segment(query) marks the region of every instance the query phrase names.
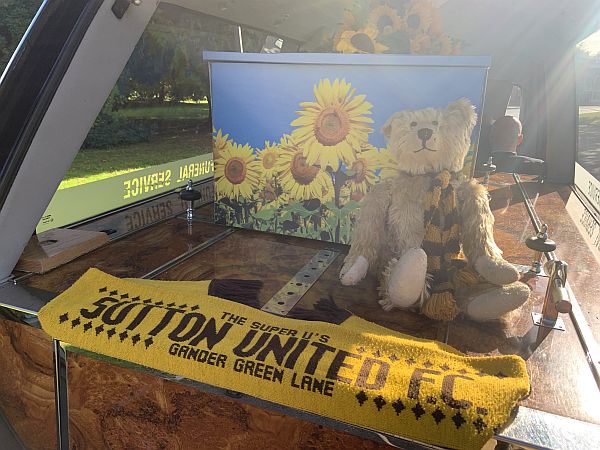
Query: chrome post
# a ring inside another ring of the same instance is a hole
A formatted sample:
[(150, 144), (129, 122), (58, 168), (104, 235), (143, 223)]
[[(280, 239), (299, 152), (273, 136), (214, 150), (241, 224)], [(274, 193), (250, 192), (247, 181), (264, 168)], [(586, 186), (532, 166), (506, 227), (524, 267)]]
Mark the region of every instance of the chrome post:
[(54, 358), (54, 371), (55, 393), (56, 426), (57, 428), (57, 448), (60, 450), (69, 450), (69, 415), (68, 392), (67, 363), (67, 356), (66, 351), (62, 346), (60, 340), (52, 339)]
[(564, 261), (556, 260), (551, 260), (546, 263), (545, 270), (549, 274), (549, 278), (541, 314), (537, 313), (532, 313), (534, 324), (545, 327), (565, 331), (564, 322), (558, 316), (559, 313), (570, 313), (572, 308), (568, 292), (566, 288), (568, 266)]
[(489, 184), (490, 174), (495, 172), (496, 168), (496, 167), (493, 163), (493, 158), (490, 156), (485, 164), (482, 165), (485, 174), (483, 179), (483, 183), (482, 184), (486, 186)]
[(556, 248), (556, 243), (552, 240), (548, 238), (548, 228), (547, 224), (543, 224), (539, 232), (533, 237), (526, 239), (526, 246), (534, 251), (534, 255), (530, 271), (538, 275), (542, 273), (542, 268), (541, 259), (543, 254), (553, 252)]

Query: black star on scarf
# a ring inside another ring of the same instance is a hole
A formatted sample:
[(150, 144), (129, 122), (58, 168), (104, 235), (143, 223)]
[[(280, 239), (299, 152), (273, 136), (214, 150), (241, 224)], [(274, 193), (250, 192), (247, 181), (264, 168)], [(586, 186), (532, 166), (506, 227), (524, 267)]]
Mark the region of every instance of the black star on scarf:
[(150, 337), (146, 339), (145, 338), (144, 343), (146, 348), (148, 348), (154, 343), (152, 337)]
[(364, 391), (361, 390), (357, 395), (356, 393), (356, 397), (358, 401), (360, 406), (364, 406), (362, 405), (368, 400), (368, 396), (366, 395)]
[(419, 420), (421, 416), (425, 414), (426, 412), (423, 408), (420, 403), (417, 403), (412, 409), (416, 419)]
[(105, 292), (108, 290), (107, 287), (102, 287), (104, 288), (100, 288), (98, 292), (100, 293)]
[(199, 309), (199, 306), (197, 305), (193, 305), (190, 309), (192, 310), (190, 311), (195, 311)]
[(446, 371), (450, 370), (450, 368), (446, 363), (443, 365), (439, 367), (444, 371)]
[(127, 331), (123, 331), (123, 332), (119, 334), (120, 341), (123, 342), (124, 342), (124, 341), (128, 336), (128, 335)]
[(429, 362), (431, 361), (427, 361), (423, 363), (423, 367), (424, 366), (427, 368), (429, 368), (433, 366), (433, 363)]
[(473, 422), (474, 427), (477, 429), (478, 433), (481, 433), (487, 426), (487, 424), (483, 421), (481, 417), (478, 418), (478, 419)]
[(384, 398), (380, 395), (373, 400), (379, 412), (381, 410), (387, 403)]
[(485, 408), (481, 407), (477, 407), (476, 410), (478, 414), (482, 415), (486, 415), (488, 414), (488, 410)]
[(95, 328), (96, 334), (97, 336), (104, 331), (104, 327), (102, 323), (100, 326), (99, 324), (99, 326)]
[(438, 424), (446, 417), (445, 415), (439, 407), (432, 413), (432, 415), (437, 425)]
[(452, 418), (453, 421), (457, 429), (458, 429), (466, 422), (460, 412), (457, 412)]
[(395, 362), (399, 360), (399, 358), (394, 354), (393, 354), (388, 358), (393, 362)]
[(141, 339), (141, 338), (139, 334), (134, 335), (132, 338), (131, 337), (134, 347)]
[(399, 399), (392, 403), (392, 407), (393, 407), (396, 413), (396, 415), (399, 415), (405, 408), (405, 404), (404, 406), (403, 402)]
[(130, 298), (128, 297), (130, 296), (126, 293), (124, 294), (123, 294), (119, 297), (122, 299)]
[(77, 317), (77, 318), (71, 321), (72, 327), (73, 328), (74, 328), (79, 325), (80, 325), (81, 322), (79, 317)]
[(93, 326), (91, 321), (90, 321), (85, 324), (84, 323), (83, 329), (84, 327), (84, 333), (90, 330), (92, 327)]
[(68, 320), (68, 313), (65, 313), (59, 317), (59, 323), (61, 324)]
[(118, 293), (118, 291), (116, 290), (114, 290), (110, 292), (109, 295), (114, 296), (112, 295), (117, 295)]
[(114, 328), (107, 330), (107, 335), (109, 339), (115, 334), (116, 334), (116, 332), (115, 328)]
[(405, 361), (408, 365), (412, 365), (416, 363), (416, 362), (417, 361), (412, 358), (408, 358), (410, 359), (406, 359)]

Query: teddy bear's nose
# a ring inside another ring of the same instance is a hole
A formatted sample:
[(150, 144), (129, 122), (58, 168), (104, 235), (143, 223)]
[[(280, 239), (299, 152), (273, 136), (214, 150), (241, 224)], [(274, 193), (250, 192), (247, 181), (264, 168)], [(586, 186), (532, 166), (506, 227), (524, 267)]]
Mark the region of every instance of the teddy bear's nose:
[(433, 130), (429, 128), (422, 128), (418, 130), (417, 135), (422, 141), (426, 141), (431, 138), (433, 134)]

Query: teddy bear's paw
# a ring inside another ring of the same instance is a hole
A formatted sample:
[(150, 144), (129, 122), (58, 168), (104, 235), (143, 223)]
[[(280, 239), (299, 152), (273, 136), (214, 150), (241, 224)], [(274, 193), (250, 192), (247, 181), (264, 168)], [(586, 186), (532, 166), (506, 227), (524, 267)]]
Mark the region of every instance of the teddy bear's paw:
[(347, 261), (342, 268), (340, 274), (340, 279), (342, 284), (348, 286), (352, 286), (358, 283), (365, 277), (368, 270), (369, 264), (368, 260), (364, 256), (360, 255), (354, 262)]
[(397, 307), (402, 308), (410, 308), (420, 301), (427, 289), (427, 255), (421, 248), (413, 248), (406, 251), (399, 260), (392, 260), (389, 270), (389, 277), (386, 298)]
[(510, 284), (485, 291), (468, 300), (465, 312), (468, 317), (474, 320), (482, 322), (498, 319), (503, 315), (516, 309), (526, 302), (530, 294), (530, 288), (525, 284), (521, 282), (515, 282)]
[(389, 298), (386, 297), (386, 298), (379, 300), (378, 303), (383, 307), (381, 308), (386, 311), (390, 311), (396, 306), (391, 302), (390, 302)]
[(516, 281), (519, 279), (519, 272), (508, 262), (501, 258), (495, 258), (485, 255), (477, 258), (475, 262), (475, 269), (480, 275), (492, 284), (501, 285), (507, 285)]

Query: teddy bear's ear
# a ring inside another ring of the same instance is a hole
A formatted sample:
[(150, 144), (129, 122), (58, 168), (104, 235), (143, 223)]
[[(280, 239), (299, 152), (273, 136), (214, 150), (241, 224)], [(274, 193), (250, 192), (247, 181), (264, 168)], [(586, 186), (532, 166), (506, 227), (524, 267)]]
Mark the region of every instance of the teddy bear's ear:
[(466, 123), (468, 127), (472, 127), (475, 125), (477, 118), (474, 108), (469, 99), (465, 98), (461, 98), (448, 104), (447, 112), (452, 116), (460, 115), (461, 119)]
[(399, 118), (399, 117), (401, 113), (397, 112), (397, 113), (393, 114), (386, 122), (381, 129), (381, 130), (383, 134), (386, 139), (389, 139), (391, 134), (392, 128), (392, 124), (395, 119)]

